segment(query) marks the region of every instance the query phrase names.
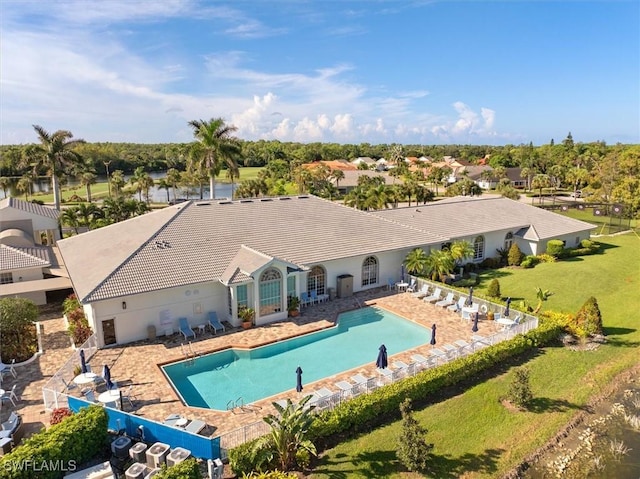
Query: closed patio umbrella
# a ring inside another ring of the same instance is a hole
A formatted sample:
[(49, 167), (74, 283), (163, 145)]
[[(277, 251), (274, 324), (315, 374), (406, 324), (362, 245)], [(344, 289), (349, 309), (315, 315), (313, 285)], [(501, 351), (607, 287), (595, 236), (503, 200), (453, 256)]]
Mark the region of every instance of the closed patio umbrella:
[(469, 293), (467, 301), (467, 305), (471, 306), (473, 303), (473, 287), (472, 285), (469, 289)]
[(379, 353), (376, 362), (376, 367), (381, 369), (385, 369), (388, 365), (388, 361), (386, 345), (382, 344), (379, 349)]
[(509, 296), (506, 301), (506, 308), (504, 312), (504, 316), (508, 318), (510, 314), (510, 309), (511, 299)]
[(80, 358), (81, 368), (81, 373), (84, 374), (88, 372), (86, 362), (85, 354), (83, 349), (81, 349), (79, 354)]
[(477, 331), (478, 333), (478, 324), (479, 314), (480, 313), (476, 312), (474, 318), (472, 328), (472, 332), (476, 333)]
[(113, 381), (112, 383), (110, 372), (110, 368), (105, 364), (103, 368), (103, 373), (102, 375), (105, 381), (107, 390), (111, 390), (114, 386)]
[(431, 328), (431, 335), (430, 344), (433, 346), (435, 346), (436, 342), (436, 324), (434, 323)]
[(303, 389), (302, 382), (302, 375), (303, 371), (300, 366), (298, 366), (295, 372), (296, 372), (296, 390), (299, 394)]
[(405, 266), (403, 263), (401, 266), (401, 282), (404, 282), (405, 272)]

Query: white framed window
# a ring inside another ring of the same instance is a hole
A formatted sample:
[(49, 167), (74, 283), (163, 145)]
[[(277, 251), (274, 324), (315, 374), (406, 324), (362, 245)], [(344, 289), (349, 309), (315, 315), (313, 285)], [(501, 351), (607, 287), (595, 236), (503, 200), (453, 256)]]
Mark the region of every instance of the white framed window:
[(242, 285), (238, 285), (236, 288), (236, 299), (237, 309), (239, 310), (244, 307), (249, 307), (248, 300), (247, 285), (246, 284)]
[(508, 251), (511, 247), (513, 244), (513, 234), (514, 233), (510, 232), (506, 234), (504, 242), (504, 249)]
[(485, 243), (484, 236), (479, 236), (477, 237), (476, 237), (473, 244), (474, 250), (474, 260), (476, 260), (483, 259), (484, 255), (484, 247)]
[(14, 282), (12, 273), (11, 272), (7, 272), (5, 273), (0, 273), (0, 284), (9, 284)]
[(376, 284), (378, 281), (378, 261), (374, 256), (369, 256), (363, 261), (362, 270), (362, 286), (367, 286)]
[(296, 289), (296, 277), (292, 275), (291, 275), (287, 277), (287, 296), (289, 297), (293, 296), (297, 296)]
[(273, 268), (269, 268), (262, 273), (260, 277), (259, 291), (260, 297), (260, 317), (281, 311), (282, 305), (282, 276), (279, 270)]
[(307, 292), (316, 291), (317, 295), (326, 294), (326, 274), (325, 269), (321, 266), (314, 266), (308, 274), (307, 279)]

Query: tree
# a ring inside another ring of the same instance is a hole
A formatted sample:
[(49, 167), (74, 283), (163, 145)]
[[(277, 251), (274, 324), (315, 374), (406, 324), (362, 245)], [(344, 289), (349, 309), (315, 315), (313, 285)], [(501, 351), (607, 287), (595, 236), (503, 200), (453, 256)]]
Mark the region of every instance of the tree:
[(310, 395), (305, 397), (295, 406), (289, 398), (285, 407), (276, 402), (272, 403), (278, 414), (270, 414), (262, 419), (271, 427), (270, 434), (259, 439), (254, 448), (254, 454), (260, 458), (259, 464), (270, 463), (274, 458), (278, 461), (280, 470), (287, 471), (296, 465), (296, 455), (299, 450), (303, 450), (315, 456), (317, 452), (315, 446), (306, 436), (315, 416), (311, 413), (316, 406), (306, 407), (312, 396)]
[(139, 196), (139, 201), (142, 201), (142, 192), (145, 192), (145, 196), (148, 203), (149, 201), (149, 189), (154, 186), (154, 181), (148, 173), (144, 171), (144, 167), (141, 166), (136, 168), (131, 178), (130, 177), (129, 183), (132, 184)]
[(20, 179), (16, 185), (16, 190), (25, 194), (25, 201), (28, 201), (28, 197), (31, 192), (33, 182), (33, 178), (29, 175), (24, 175)]
[(543, 188), (550, 187), (550, 179), (548, 175), (544, 174), (536, 174), (533, 178), (531, 185), (533, 189), (539, 189), (539, 202), (541, 205), (543, 200), (542, 193)]
[(474, 256), (474, 248), (472, 244), (468, 241), (462, 240), (457, 240), (452, 242), (448, 249), (449, 249), (452, 258), (453, 258), (456, 267), (461, 265), (461, 263), (465, 260)]
[(158, 180), (157, 184), (159, 189), (165, 189), (166, 191), (167, 199), (167, 203), (171, 202), (170, 201), (169, 190), (170, 192), (171, 185), (167, 180), (166, 178), (162, 178)]
[(339, 169), (335, 169), (331, 171), (331, 176), (335, 181), (335, 185), (339, 190), (339, 181), (345, 178), (345, 175), (343, 171)]
[(0, 187), (3, 191), (5, 199), (7, 196), (8, 198), (8, 191), (11, 184), (11, 179), (7, 177), (0, 177)]
[(48, 132), (38, 125), (32, 125), (35, 131), (41, 144), (33, 147), (26, 157), (35, 174), (40, 167), (45, 168), (47, 172), (52, 178), (52, 186), (54, 197), (55, 208), (60, 211), (60, 197), (59, 178), (64, 172), (83, 160), (78, 153), (73, 150), (75, 146), (85, 142), (81, 139), (77, 139), (73, 140), (73, 135), (70, 131), (60, 130), (52, 134)]
[(519, 367), (514, 369), (514, 376), (510, 384), (508, 393), (507, 394), (507, 399), (512, 403), (525, 409), (533, 398), (530, 385), (529, 373), (529, 369), (525, 367)]
[(509, 249), (508, 254), (508, 266), (519, 266), (522, 260), (523, 255), (518, 245), (514, 242)]
[(173, 192), (174, 203), (177, 199), (176, 194), (176, 187), (180, 184), (181, 180), (181, 172), (174, 168), (168, 168), (166, 178), (167, 183), (171, 185)]
[(424, 274), (426, 270), (428, 262), (428, 256), (423, 249), (417, 248), (410, 251), (405, 258), (404, 264), (409, 274), (420, 275)]
[(445, 277), (453, 271), (455, 265), (454, 260), (449, 251), (445, 250), (433, 250), (428, 257), (425, 269), (425, 273), (430, 276), (432, 280), (439, 280), (443, 282)]
[(232, 134), (238, 129), (234, 126), (226, 125), (222, 118), (216, 118), (208, 121), (198, 120), (189, 121), (189, 125), (193, 130), (196, 141), (191, 147), (189, 153), (189, 169), (204, 170), (209, 174), (210, 199), (215, 199), (215, 178), (220, 172), (223, 164), (237, 176), (238, 168), (235, 159), (240, 155), (241, 149), (239, 142)]
[(575, 321), (576, 327), (579, 332), (578, 336), (583, 337), (603, 334), (603, 326), (601, 313), (596, 298), (592, 296), (585, 302), (576, 315)]
[(494, 278), (490, 283), (488, 288), (487, 291), (487, 295), (493, 298), (501, 298), (500, 284), (498, 279)]
[(115, 191), (115, 195), (116, 197), (120, 196), (123, 188), (125, 184), (124, 173), (120, 170), (115, 170), (111, 175), (111, 179), (110, 183), (113, 187)]
[(86, 171), (80, 175), (80, 181), (81, 185), (85, 186), (87, 198), (87, 200), (90, 204), (92, 202), (91, 185), (97, 183), (97, 176), (94, 172)]
[(400, 409), (402, 417), (402, 430), (397, 440), (397, 449), (396, 454), (400, 462), (410, 471), (422, 471), (426, 468), (430, 454), (433, 448), (433, 444), (427, 443), (426, 439), (427, 429), (420, 425), (414, 416), (411, 407), (411, 400), (407, 398), (400, 404)]
[(61, 211), (59, 218), (61, 225), (65, 225), (69, 227), (74, 229), (75, 234), (79, 233), (78, 229), (80, 226), (78, 215), (78, 209), (77, 205), (72, 207), (68, 207)]
[(37, 350), (37, 335), (35, 326), (35, 322), (38, 318), (39, 313), (38, 308), (33, 301), (23, 298), (4, 298), (0, 299), (0, 350), (2, 354), (0, 359), (4, 363), (8, 363), (14, 359), (19, 362), (26, 360), (32, 357)]

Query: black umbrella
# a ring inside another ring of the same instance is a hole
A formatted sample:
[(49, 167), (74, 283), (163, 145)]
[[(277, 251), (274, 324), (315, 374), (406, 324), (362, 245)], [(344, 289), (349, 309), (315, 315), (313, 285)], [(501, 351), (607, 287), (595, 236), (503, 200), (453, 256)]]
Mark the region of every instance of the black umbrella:
[(476, 311), (471, 331), (475, 333), (478, 332), (478, 325), (479, 313), (477, 312)]
[(303, 389), (302, 382), (302, 375), (303, 371), (300, 366), (298, 366), (295, 372), (296, 372), (296, 391), (300, 393)]
[(436, 324), (434, 323), (431, 328), (431, 335), (430, 344), (433, 346), (435, 346), (436, 342)]
[(86, 363), (85, 354), (83, 349), (81, 349), (79, 355), (80, 355), (81, 369), (81, 373), (84, 374), (88, 372)]
[(105, 364), (103, 368), (103, 377), (105, 381), (106, 385), (106, 388), (109, 390), (113, 388), (114, 386), (113, 382), (111, 381), (110, 368)]
[(469, 289), (469, 295), (467, 301), (467, 303), (470, 307), (473, 303), (473, 287), (472, 285)]
[(387, 351), (386, 347), (383, 343), (379, 349), (379, 353), (376, 362), (376, 367), (381, 369), (385, 369), (388, 365)]
[(510, 314), (510, 309), (511, 299), (509, 296), (506, 301), (506, 308), (504, 312), (504, 316), (508, 318)]

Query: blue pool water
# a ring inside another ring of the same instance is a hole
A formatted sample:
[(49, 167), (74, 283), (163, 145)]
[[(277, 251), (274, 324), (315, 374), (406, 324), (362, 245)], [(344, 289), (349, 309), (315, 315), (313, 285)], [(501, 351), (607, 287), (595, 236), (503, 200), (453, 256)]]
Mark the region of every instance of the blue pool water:
[(386, 345), (389, 356), (428, 343), (430, 339), (430, 328), (426, 328), (379, 308), (367, 307), (340, 314), (336, 327), (249, 350), (229, 350), (202, 356), (193, 362), (183, 361), (163, 366), (163, 370), (183, 399), (189, 406), (226, 410), (228, 402), (242, 398), (246, 404), (296, 388), (296, 366), (303, 369), (303, 385), (370, 363), (374, 365), (380, 344)]

